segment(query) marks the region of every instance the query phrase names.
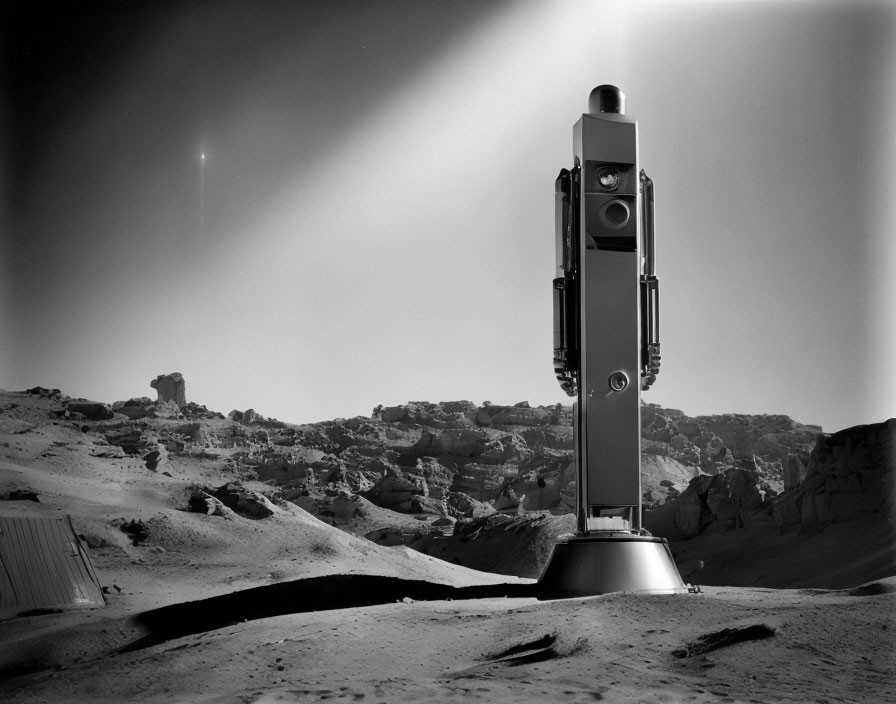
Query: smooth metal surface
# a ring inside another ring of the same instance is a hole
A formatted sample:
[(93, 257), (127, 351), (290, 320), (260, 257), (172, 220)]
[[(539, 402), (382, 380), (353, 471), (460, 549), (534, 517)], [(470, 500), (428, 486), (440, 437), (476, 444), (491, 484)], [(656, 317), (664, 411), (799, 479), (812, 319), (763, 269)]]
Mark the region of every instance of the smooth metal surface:
[(578, 157), (583, 165), (586, 160), (595, 160), (606, 163), (625, 164), (637, 164), (638, 137), (636, 121), (631, 117), (619, 114), (606, 113), (598, 115), (584, 114), (574, 126), (573, 131), (574, 156)]
[(105, 607), (105, 601), (95, 574), (67, 515), (64, 519), (0, 517), (0, 616), (41, 607), (69, 608), (74, 607)]
[(666, 540), (658, 537), (619, 534), (621, 535), (576, 537), (556, 544), (539, 580), (539, 588), (548, 594), (559, 596), (583, 596), (604, 594), (614, 592), (685, 593), (687, 589), (679, 574)]
[(583, 298), (594, 305), (584, 307), (581, 321), (583, 354), (581, 359), (580, 388), (580, 409), (584, 410), (582, 419), (584, 467), (588, 506), (637, 506), (641, 500), (640, 469), (640, 384), (630, 383), (618, 391), (611, 388), (610, 379), (614, 374), (622, 373), (630, 379), (639, 379), (640, 367), (638, 272), (635, 253), (589, 250), (583, 256)]

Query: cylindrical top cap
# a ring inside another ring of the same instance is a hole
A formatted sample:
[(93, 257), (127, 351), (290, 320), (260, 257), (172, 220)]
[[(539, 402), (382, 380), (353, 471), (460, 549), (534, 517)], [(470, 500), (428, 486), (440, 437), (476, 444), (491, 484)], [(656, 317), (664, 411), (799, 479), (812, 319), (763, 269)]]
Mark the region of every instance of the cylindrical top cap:
[(592, 92), (589, 97), (589, 113), (610, 113), (625, 114), (625, 95), (618, 87), (608, 84), (597, 86)]

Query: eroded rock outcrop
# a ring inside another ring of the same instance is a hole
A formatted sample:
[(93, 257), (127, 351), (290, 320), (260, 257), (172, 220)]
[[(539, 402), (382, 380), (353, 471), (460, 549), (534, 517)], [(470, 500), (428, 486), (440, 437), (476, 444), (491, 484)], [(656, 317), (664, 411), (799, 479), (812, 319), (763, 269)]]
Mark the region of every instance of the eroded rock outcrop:
[(511, 406), (488, 404), (479, 408), (475, 415), (475, 422), (481, 426), (506, 426), (510, 425), (527, 426), (538, 426), (551, 425), (557, 423), (563, 414), (563, 410), (561, 406), (531, 408), (527, 402), (522, 402)]
[(798, 487), (806, 477), (806, 465), (799, 456), (791, 454), (784, 459), (782, 464), (783, 470), (783, 485), (785, 490)]
[(106, 441), (111, 445), (117, 446), (129, 454), (136, 454), (143, 448), (143, 429), (139, 427), (128, 425), (122, 425), (111, 429), (105, 434)]
[(138, 420), (147, 416), (153, 403), (149, 397), (140, 397), (138, 398), (132, 398), (126, 401), (116, 401), (112, 406), (112, 410), (117, 413), (127, 416), (130, 420)]
[(447, 496), (446, 503), (451, 515), (461, 518), (477, 518), (493, 514), (496, 510), (494, 506), (490, 503), (479, 501), (462, 492), (452, 492)]
[(100, 421), (108, 420), (114, 418), (114, 412), (107, 404), (81, 399), (72, 399), (65, 402), (65, 407), (70, 417), (79, 417), (87, 420)]
[(732, 467), (713, 475), (701, 475), (693, 479), (677, 501), (677, 509), (674, 519), (674, 525), (681, 535), (688, 538), (696, 536), (712, 525), (721, 530), (743, 527), (755, 515), (767, 511), (770, 507), (759, 488), (759, 479), (756, 472), (739, 468)]
[(514, 467), (476, 463), (470, 462), (459, 467), (453, 483), (452, 489), (466, 494), (480, 501), (494, 501), (500, 494), (506, 480), (512, 480), (516, 478), (518, 468)]
[(429, 496), (429, 490), (425, 478), (420, 475), (414, 475), (397, 468), (392, 468), (369, 490), (363, 494), (368, 499), (378, 506), (398, 511), (411, 512), (411, 502), (418, 496)]
[[(896, 520), (896, 418), (884, 423), (858, 426), (829, 435), (817, 435), (814, 447), (805, 461), (797, 454), (784, 455), (782, 462), (784, 468), (782, 482), (769, 481), (765, 476), (769, 464), (754, 457), (734, 467), (722, 468), (712, 475), (702, 474), (693, 479), (674, 502), (674, 525), (683, 538), (692, 538), (710, 529), (724, 531), (745, 526), (754, 521), (771, 521), (782, 532), (853, 520), (873, 513), (889, 521)], [(782, 443), (778, 439), (773, 445), (778, 449)], [(781, 493), (777, 490), (782, 484), (785, 488)]]
[(699, 467), (686, 465), (675, 459), (664, 455), (642, 452), (641, 465), (643, 503), (648, 506), (662, 505), (678, 496), (686, 490), (691, 480), (700, 474)]
[(185, 381), (182, 375), (177, 372), (160, 375), (150, 382), (150, 386), (158, 392), (158, 403), (172, 402), (180, 406), (186, 405), (185, 388)]
[(896, 518), (896, 418), (883, 423), (857, 426), (828, 435), (819, 436), (809, 459), (802, 482), (790, 488), (775, 500), (774, 517), (777, 524), (783, 530), (813, 524), (848, 521), (866, 514), (876, 513), (891, 521)]
[(267, 518), (277, 512), (277, 507), (265, 496), (259, 492), (248, 489), (239, 482), (230, 482), (215, 489), (211, 489), (207, 487), (194, 487), (189, 498), (188, 505), (191, 511), (203, 512), (212, 515), (230, 515), (225, 511), (219, 510), (218, 503), (240, 516), (255, 519)]
[(711, 474), (726, 468), (752, 463), (763, 479), (773, 479), (781, 483), (785, 464), (790, 457), (805, 463), (817, 437), (823, 430), (818, 426), (801, 424), (784, 415), (762, 415), (730, 414), (689, 417), (677, 409), (666, 409), (653, 404), (646, 404), (642, 409), (642, 450), (649, 454), (670, 457), (685, 466), (697, 467), (704, 473)]
[[(261, 450), (242, 458), (243, 466), (254, 469), (260, 479), (294, 490), (303, 489), (313, 493), (345, 491), (362, 495), (375, 505), (405, 513), (432, 513), (431, 503), (445, 499), (447, 513), (455, 519), (490, 511), (549, 511), (559, 514), (573, 512), (575, 500), (571, 408), (558, 405), (534, 408), (525, 403), (510, 406), (456, 402), (413, 402), (402, 406), (376, 407), (371, 416), (340, 419), (300, 426), (266, 426), (270, 439)], [(798, 424), (785, 417), (735, 415), (687, 417), (681, 411), (653, 406), (643, 407), (642, 478), (645, 507), (660, 506), (681, 496), (694, 476), (745, 471), (764, 501), (783, 490), (783, 467), (796, 468), (805, 463), (819, 428)], [(723, 523), (731, 519), (737, 525), (739, 513), (728, 515), (723, 505), (713, 502)], [(230, 418), (244, 428), (254, 413), (232, 413)], [(756, 453), (751, 442), (762, 446)]]
[[(149, 417), (165, 421), (155, 434), (146, 436), (140, 418), (107, 430), (107, 442), (143, 459), (150, 470), (181, 454), (223, 461), (238, 476), (251, 476), (279, 487), (285, 495), (313, 502), (324, 520), (343, 521), (359, 507), (349, 500), (358, 495), (377, 507), (422, 517), (437, 515), (459, 521), (501, 512), (509, 514), (544, 511), (567, 515), (575, 509), (575, 480), (571, 408), (561, 406), (531, 407), (527, 404), (478, 406), (468, 401), (432, 403), (422, 402), (374, 409), (373, 415), (295, 426), (267, 419), (251, 409), (224, 417), (190, 403), (179, 406), (172, 400), (147, 405), (148, 398), (116, 404), (116, 410), (150, 408)], [(676, 410), (649, 405), (642, 408), (642, 490), (646, 509), (674, 502), (675, 526), (683, 536), (695, 536), (708, 529), (729, 530), (747, 524), (755, 514), (770, 517), (771, 500), (787, 486), (795, 487), (804, 479), (819, 428), (799, 424), (783, 416), (726, 415), (689, 417)], [(153, 383), (160, 393), (177, 396), (177, 375), (164, 375)], [(159, 418), (157, 408), (176, 408), (177, 415)], [(225, 508), (231, 505), (223, 496), (213, 495)], [(226, 421), (206, 426), (201, 419)]]

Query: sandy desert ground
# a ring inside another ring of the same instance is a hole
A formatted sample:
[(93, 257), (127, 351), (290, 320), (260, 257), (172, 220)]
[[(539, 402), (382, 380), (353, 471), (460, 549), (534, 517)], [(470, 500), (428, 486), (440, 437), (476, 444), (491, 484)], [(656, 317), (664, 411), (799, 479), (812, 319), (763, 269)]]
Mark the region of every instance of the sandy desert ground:
[[(91, 545), (89, 556), (107, 593), (108, 606), (0, 620), (0, 700), (19, 702), (168, 702), (419, 701), (802, 702), (896, 702), (896, 576), (839, 590), (703, 587), (701, 593), (670, 595), (616, 594), (565, 600), (538, 600), (529, 581), (465, 569), (404, 548), (380, 546), (327, 525), (286, 501), (265, 521), (185, 511), (190, 486), (224, 482), (219, 465), (204, 457), (168, 457), (167, 474), (148, 469), (140, 457), (97, 457), (102, 435), (96, 425), (51, 416), (47, 399), (5, 392), (0, 400), (0, 493), (28, 487), (40, 501), (3, 501), (4, 516), (71, 516), (77, 530)], [(149, 528), (150, 539), (134, 546), (117, 519), (140, 520)]]

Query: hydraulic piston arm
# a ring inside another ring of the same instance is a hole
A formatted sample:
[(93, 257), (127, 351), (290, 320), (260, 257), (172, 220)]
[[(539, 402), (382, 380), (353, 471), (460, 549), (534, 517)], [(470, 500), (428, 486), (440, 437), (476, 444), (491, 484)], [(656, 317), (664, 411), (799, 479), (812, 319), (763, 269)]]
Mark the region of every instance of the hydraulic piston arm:
[(572, 170), (562, 169), (556, 181), (555, 192), (555, 216), (556, 276), (553, 281), (554, 299), (554, 371), (562, 389), (570, 396), (577, 396), (577, 374), (579, 367), (579, 347), (577, 318), (579, 314), (579, 293), (577, 284), (578, 210), (578, 193), (580, 170), (577, 164)]
[(654, 182), (641, 169), (640, 178), (642, 194), (641, 204), (642, 216), (642, 248), (643, 256), (640, 280), (641, 292), (641, 368), (642, 390), (646, 390), (655, 382), (660, 366), (659, 317), (659, 281), (655, 274), (654, 190)]

